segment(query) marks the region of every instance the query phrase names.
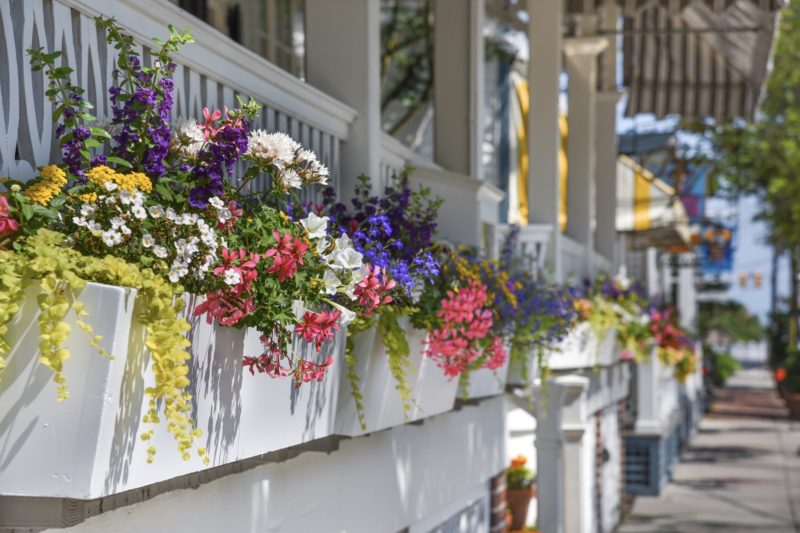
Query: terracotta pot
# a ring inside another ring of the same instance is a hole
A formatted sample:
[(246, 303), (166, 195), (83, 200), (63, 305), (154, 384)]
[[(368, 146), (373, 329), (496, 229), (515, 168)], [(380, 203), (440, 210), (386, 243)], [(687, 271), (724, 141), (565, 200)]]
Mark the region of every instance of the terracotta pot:
[(507, 489), (507, 505), (510, 510), (513, 517), (511, 530), (519, 530), (525, 527), (527, 519), (529, 505), (531, 500), (535, 494), (535, 486), (525, 488)]
[(793, 393), (786, 390), (784, 397), (785, 402), (788, 409), (791, 417), (796, 419), (800, 419), (800, 393)]

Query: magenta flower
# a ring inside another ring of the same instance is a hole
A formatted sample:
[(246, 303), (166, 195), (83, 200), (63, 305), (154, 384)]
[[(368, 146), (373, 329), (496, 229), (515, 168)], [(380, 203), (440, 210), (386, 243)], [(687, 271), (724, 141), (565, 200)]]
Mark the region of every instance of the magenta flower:
[(10, 210), (7, 198), (3, 195), (0, 195), (0, 235), (4, 235), (9, 233), (13, 233), (19, 230), (19, 222), (9, 216)]

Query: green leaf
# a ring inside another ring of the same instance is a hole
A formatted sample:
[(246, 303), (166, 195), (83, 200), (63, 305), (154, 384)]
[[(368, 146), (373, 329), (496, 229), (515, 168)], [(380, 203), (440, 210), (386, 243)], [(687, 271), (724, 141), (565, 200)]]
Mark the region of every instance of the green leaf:
[(124, 159), (120, 158), (116, 156), (108, 156), (107, 158), (107, 162), (115, 164), (124, 167), (128, 168), (132, 168), (132, 166), (130, 162)]

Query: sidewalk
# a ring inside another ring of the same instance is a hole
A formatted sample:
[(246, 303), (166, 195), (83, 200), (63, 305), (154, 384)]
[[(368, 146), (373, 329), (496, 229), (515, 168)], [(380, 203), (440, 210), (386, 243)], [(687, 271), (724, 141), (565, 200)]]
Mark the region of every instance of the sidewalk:
[(777, 396), (769, 373), (763, 369), (748, 369), (740, 372), (731, 379), (726, 389), (718, 391), (710, 413), (704, 420), (673, 474), (673, 478), (658, 497), (639, 497), (619, 529), (621, 533), (677, 532), (681, 533), (718, 532), (799, 533), (800, 527), (800, 424), (787, 419), (783, 404)]

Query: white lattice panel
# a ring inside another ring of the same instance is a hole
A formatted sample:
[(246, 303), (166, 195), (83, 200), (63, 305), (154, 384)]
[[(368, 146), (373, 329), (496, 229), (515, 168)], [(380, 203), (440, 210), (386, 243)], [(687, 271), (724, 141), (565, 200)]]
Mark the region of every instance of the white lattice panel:
[[(108, 90), (115, 59), (115, 50), (107, 45), (103, 34), (97, 30), (92, 17), (59, 1), (47, 0), (1, 0), (0, 5), (0, 175), (20, 179), (28, 179), (34, 175), (36, 167), (60, 160), (60, 152), (54, 134), (51, 105), (44, 94), (45, 82), (40, 72), (32, 72), (26, 50), (42, 46), (49, 51), (63, 50), (62, 61), (75, 69), (72, 79), (87, 90), (86, 98), (96, 106), (94, 113), (101, 121), (109, 116)], [(173, 118), (184, 117), (202, 118), (203, 107), (216, 108), (235, 105), (237, 92), (226, 84), (226, 80), (237, 80), (238, 65), (226, 65), (214, 79), (180, 64), (173, 77), (175, 84)], [(290, 111), (271, 106), (269, 96), (275, 90), (265, 83), (258, 94), (246, 94), (241, 97), (252, 97), (264, 105), (261, 115), (254, 122), (253, 127), (286, 132), (316, 152), (321, 160), (331, 169), (331, 181), (335, 185), (338, 180), (339, 146), (343, 138), (309, 124)], [(239, 47), (220, 33), (213, 36), (220, 41), (212, 44), (218, 47)], [(153, 8), (164, 9), (161, 4), (152, 0), (143, 0), (140, 4), (153, 4)], [(298, 92), (309, 92), (301, 80), (297, 79)], [(105, 3), (110, 12), (113, 4), (123, 2), (112, 0)], [(149, 60), (145, 49), (145, 63)]]

